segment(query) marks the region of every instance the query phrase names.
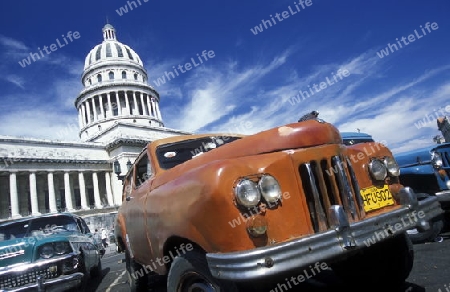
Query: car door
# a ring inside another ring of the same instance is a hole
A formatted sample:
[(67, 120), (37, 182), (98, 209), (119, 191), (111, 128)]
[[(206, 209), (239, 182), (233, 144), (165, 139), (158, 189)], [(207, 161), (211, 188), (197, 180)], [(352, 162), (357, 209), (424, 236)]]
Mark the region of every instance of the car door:
[(150, 249), (148, 244), (147, 244), (145, 216), (145, 201), (146, 197), (145, 195), (149, 190), (148, 178), (149, 178), (147, 170), (149, 163), (147, 152), (145, 151), (137, 159), (133, 166), (133, 170), (126, 179), (126, 185), (124, 186), (125, 198), (122, 208), (126, 218), (126, 222), (127, 238), (126, 239), (128, 247), (131, 247), (131, 251), (136, 260), (140, 262), (147, 262), (150, 258)]

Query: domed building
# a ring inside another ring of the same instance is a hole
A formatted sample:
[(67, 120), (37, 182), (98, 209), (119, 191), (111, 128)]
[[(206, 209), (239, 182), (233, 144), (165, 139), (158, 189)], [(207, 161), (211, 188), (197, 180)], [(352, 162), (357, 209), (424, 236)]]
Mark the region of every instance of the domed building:
[(142, 132), (146, 132), (150, 129), (164, 126), (159, 108), (159, 95), (156, 90), (147, 84), (148, 77), (140, 57), (128, 46), (117, 41), (115, 29), (108, 23), (103, 29), (103, 42), (92, 49), (86, 57), (82, 80), (84, 88), (75, 101), (79, 116), (80, 138), (84, 141), (106, 142), (115, 136), (125, 134), (130, 135), (130, 124), (133, 131), (134, 136)]
[[(78, 112), (79, 134), (80, 142), (48, 140), (7, 136), (0, 136), (0, 220), (40, 214), (67, 211), (88, 215), (115, 211), (122, 202), (122, 183), (117, 176), (126, 173), (127, 168), (149, 141), (176, 135), (184, 135), (189, 133), (164, 127), (162, 116), (159, 107), (160, 96), (156, 90), (148, 84), (148, 76), (141, 58), (133, 49), (117, 40), (116, 31), (112, 25), (106, 24), (103, 28), (103, 41), (92, 49), (86, 56), (81, 81), (84, 87), (75, 100), (74, 105)], [(123, 173), (115, 174), (113, 168), (114, 163), (119, 163)], [(90, 226), (100, 227), (97, 221)]]

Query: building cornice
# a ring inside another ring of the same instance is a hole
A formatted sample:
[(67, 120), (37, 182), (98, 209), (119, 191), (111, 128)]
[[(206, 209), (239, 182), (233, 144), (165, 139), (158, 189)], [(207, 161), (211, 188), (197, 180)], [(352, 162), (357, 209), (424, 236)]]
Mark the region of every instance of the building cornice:
[(55, 145), (60, 146), (66, 146), (84, 148), (93, 148), (104, 149), (104, 144), (97, 142), (68, 141), (50, 140), (46, 139), (28, 138), (9, 136), (0, 136), (0, 143), (17, 143), (24, 144), (22, 143), (48, 145), (54, 147)]
[(15, 164), (18, 163), (50, 163), (55, 164), (59, 163), (60, 164), (64, 163), (71, 164), (109, 164), (112, 162), (108, 160), (83, 160), (67, 158), (68, 159), (53, 159), (47, 158), (25, 157), (18, 157), (10, 158), (12, 157), (2, 156), (4, 157), (0, 157), (0, 161), (6, 161), (4, 162), (13, 161), (11, 162)]

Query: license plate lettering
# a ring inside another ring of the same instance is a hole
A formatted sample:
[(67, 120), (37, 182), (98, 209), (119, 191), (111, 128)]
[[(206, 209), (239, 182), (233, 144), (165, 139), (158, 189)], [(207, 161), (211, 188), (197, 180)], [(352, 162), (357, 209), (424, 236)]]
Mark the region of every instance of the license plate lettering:
[(379, 209), (387, 206), (396, 204), (387, 184), (386, 186), (380, 187), (373, 186), (361, 190), (361, 196), (363, 200), (364, 204), (364, 208), (366, 212)]

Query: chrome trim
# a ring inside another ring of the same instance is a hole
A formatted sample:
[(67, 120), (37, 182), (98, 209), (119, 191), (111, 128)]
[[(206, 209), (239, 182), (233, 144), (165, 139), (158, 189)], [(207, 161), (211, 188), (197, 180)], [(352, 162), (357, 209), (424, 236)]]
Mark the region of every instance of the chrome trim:
[(314, 198), (314, 210), (309, 211), (315, 214), (314, 219), (318, 219), (319, 222), (315, 222), (316, 226), (318, 226), (320, 231), (322, 228), (327, 226), (323, 226), (327, 220), (325, 212), (320, 200), (320, 196), (316, 183), (312, 169), (310, 163), (306, 163), (305, 166), (308, 173), (309, 178), (313, 196)]
[(356, 175), (353, 169), (353, 165), (352, 165), (350, 160), (347, 156), (347, 164), (350, 175), (352, 182), (353, 187), (356, 194), (356, 198), (359, 206), (359, 210), (361, 218), (365, 218), (366, 214), (365, 215), (364, 203), (362, 199), (362, 198), (359, 185), (357, 180)]
[[(40, 288), (38, 282), (36, 283), (28, 284), (20, 287), (12, 288), (5, 288), (0, 291), (16, 292), (35, 291), (56, 292), (63, 291), (80, 286), (84, 275), (80, 272), (79, 272), (68, 275), (63, 275), (57, 278), (45, 280), (42, 284), (44, 286)], [(43, 288), (45, 290), (39, 290)]]
[[(306, 236), (278, 244), (244, 251), (225, 253), (207, 253), (206, 257), (212, 275), (220, 279), (239, 281), (257, 280), (267, 277), (280, 275), (285, 272), (294, 271), (307, 266), (316, 262), (325, 262), (330, 264), (359, 250), (367, 248), (367, 239), (373, 239), (377, 236), (377, 242), (382, 241), (405, 232), (409, 229), (419, 226), (442, 214), (442, 210), (436, 197), (431, 197), (414, 204), (410, 190), (405, 190), (403, 195), (406, 205), (383, 214), (350, 224), (344, 218), (346, 217), (341, 206), (334, 206), (330, 211), (330, 222), (336, 227), (327, 231)], [(403, 219), (413, 211), (418, 212), (423, 211), (425, 216), (407, 227)], [(268, 258), (272, 259), (272, 265), (267, 266), (264, 260)], [(389, 226), (395, 226), (395, 233), (390, 232)], [(378, 238), (379, 233), (383, 238)]]
[(3, 254), (0, 255), (0, 260), (1, 260), (14, 257), (25, 254), (25, 250), (21, 249), (21, 250), (15, 252), (11, 252)]
[(70, 259), (77, 256), (77, 254), (72, 252), (72, 253), (67, 254), (54, 258), (42, 260), (40, 260), (36, 262), (31, 263), (23, 264), (7, 267), (0, 268), (0, 277), (3, 276), (7, 275), (9, 273), (15, 273), (25, 271), (29, 269), (36, 268), (40, 268), (43, 266), (51, 264), (61, 262), (59, 261)]
[(416, 195), (413, 190), (409, 187), (405, 187), (401, 189), (398, 194), (400, 203), (402, 205), (404, 205), (410, 208), (417, 208), (418, 204), (418, 200)]
[(447, 190), (443, 191), (435, 193), (436, 197), (437, 197), (438, 201), (442, 202), (446, 202), (450, 201), (450, 190)]
[(338, 205), (333, 205), (328, 209), (330, 227), (333, 228), (341, 234), (342, 240), (344, 245), (343, 245), (345, 249), (350, 249), (356, 247), (355, 242), (351, 235), (350, 228), (350, 224), (348, 220), (347, 215), (344, 210), (342, 206)]
[(353, 196), (352, 192), (347, 176), (343, 167), (343, 163), (338, 155), (331, 158), (333, 162), (338, 165), (339, 169), (337, 178), (338, 178), (341, 197), (343, 201), (345, 206), (348, 206), (351, 215), (353, 219), (356, 219), (357, 213), (356, 215), (356, 210), (355, 205), (353, 200)]

